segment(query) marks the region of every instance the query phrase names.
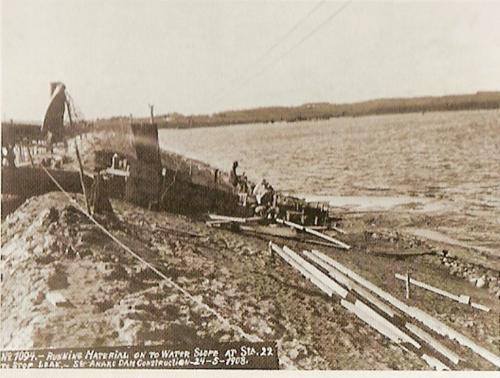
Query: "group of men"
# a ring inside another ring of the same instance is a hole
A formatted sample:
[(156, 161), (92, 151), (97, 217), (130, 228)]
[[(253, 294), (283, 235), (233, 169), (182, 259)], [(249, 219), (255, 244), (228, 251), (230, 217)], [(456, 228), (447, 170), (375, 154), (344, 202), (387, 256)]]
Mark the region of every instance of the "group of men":
[(277, 214), (276, 200), (275, 199), (276, 194), (272, 186), (264, 179), (257, 185), (250, 184), (245, 174), (239, 175), (237, 173), (238, 163), (236, 160), (233, 164), (230, 174), (230, 182), (236, 192), (239, 196), (241, 205), (246, 207), (248, 204), (253, 207), (256, 215), (263, 216), (271, 216)]

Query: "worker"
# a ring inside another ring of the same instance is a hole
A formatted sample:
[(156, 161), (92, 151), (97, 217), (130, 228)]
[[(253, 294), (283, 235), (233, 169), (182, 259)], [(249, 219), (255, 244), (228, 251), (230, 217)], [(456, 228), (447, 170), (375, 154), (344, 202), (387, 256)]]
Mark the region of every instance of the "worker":
[(109, 184), (105, 177), (99, 172), (95, 172), (94, 178), (91, 190), (90, 197), (90, 203), (92, 208), (93, 214), (102, 214), (107, 212), (112, 213), (113, 211), (111, 204), (109, 200)]
[(258, 205), (262, 205), (262, 199), (266, 193), (267, 191), (268, 184), (266, 180), (264, 179), (262, 179), (261, 183), (255, 186), (254, 191), (253, 189), (253, 194), (255, 197)]
[(255, 187), (253, 194), (256, 197), (257, 205), (254, 210), (255, 214), (259, 216), (264, 216), (270, 218), (270, 219), (276, 217), (279, 213), (279, 209), (276, 202), (276, 193), (273, 187), (264, 179), (263, 179), (261, 183)]
[(15, 159), (16, 157), (14, 151), (14, 145), (9, 145), (11, 144), (7, 145), (5, 158), (6, 162), (6, 165), (9, 167), (15, 167)]
[(267, 206), (264, 200), (265, 200), (266, 194), (268, 190), (268, 185), (267, 180), (263, 179), (260, 184), (256, 185), (254, 189), (253, 194), (255, 197), (257, 204), (257, 205), (254, 210), (255, 214), (259, 216), (264, 216), (266, 212), (267, 208)]
[(243, 172), (243, 174), (239, 177), (238, 181), (239, 191), (241, 193), (247, 193), (248, 195), (248, 179), (245, 172)]
[(117, 163), (119, 159), (119, 157), (117, 153), (114, 153), (113, 157), (112, 158), (112, 163), (111, 168), (113, 169), (117, 169), (118, 167), (117, 168)]
[(239, 178), (237, 174), (236, 170), (238, 166), (238, 162), (236, 161), (234, 161), (232, 167), (232, 169), (230, 173), (230, 182), (234, 189), (236, 190), (237, 187), (239, 182)]

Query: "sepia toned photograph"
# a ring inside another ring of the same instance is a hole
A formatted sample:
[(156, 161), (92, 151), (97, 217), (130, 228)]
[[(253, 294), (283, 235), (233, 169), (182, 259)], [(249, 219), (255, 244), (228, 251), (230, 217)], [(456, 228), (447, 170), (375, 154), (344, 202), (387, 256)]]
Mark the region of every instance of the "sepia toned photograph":
[(203, 370), (316, 371), (500, 371), (500, 2), (317, 0), (205, 0), (1, 0), (1, 146), (0, 369), (85, 369), (84, 376), (111, 369), (138, 369), (139, 376), (157, 369), (199, 372)]

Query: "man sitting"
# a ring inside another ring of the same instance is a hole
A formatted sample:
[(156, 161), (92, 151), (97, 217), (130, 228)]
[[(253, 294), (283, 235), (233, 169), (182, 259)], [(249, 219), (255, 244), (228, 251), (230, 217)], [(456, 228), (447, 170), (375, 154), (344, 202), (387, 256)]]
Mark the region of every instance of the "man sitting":
[(261, 216), (265, 216), (272, 217), (273, 215), (277, 215), (278, 211), (277, 207), (274, 206), (275, 191), (264, 178), (261, 183), (255, 187), (253, 194), (256, 198), (257, 203), (257, 207), (255, 209), (255, 214)]
[(264, 179), (263, 179), (260, 184), (256, 185), (253, 191), (253, 194), (255, 197), (258, 205), (262, 205), (262, 199), (266, 193), (267, 191), (268, 184), (266, 180)]

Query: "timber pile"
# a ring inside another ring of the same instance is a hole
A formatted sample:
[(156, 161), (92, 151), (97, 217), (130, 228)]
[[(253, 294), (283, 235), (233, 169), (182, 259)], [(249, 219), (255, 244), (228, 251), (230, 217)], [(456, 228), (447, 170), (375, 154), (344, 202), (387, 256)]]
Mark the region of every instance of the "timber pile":
[(278, 255), (331, 298), (339, 301), (342, 306), (383, 335), (402, 348), (418, 355), (430, 366), (438, 370), (452, 370), (451, 366), (457, 369), (463, 369), (465, 361), (457, 354), (438, 341), (433, 335), (422, 328), (424, 327), (439, 335), (447, 337), (470, 349), (500, 369), (500, 357), (487, 350), (445, 324), (421, 310), (407, 305), (331, 258), (316, 250), (304, 251), (302, 256), (285, 246), (281, 247), (270, 242), (271, 252)]
[[(277, 218), (272, 220), (267, 219), (263, 217), (248, 217), (248, 218), (228, 216), (213, 214), (208, 214), (210, 219), (206, 223), (208, 226), (213, 227), (225, 228), (231, 231), (242, 232), (259, 236), (270, 236), (299, 241), (306, 243), (322, 245), (340, 249), (349, 250), (351, 247), (347, 244), (330, 236), (320, 232), (319, 230), (323, 230), (332, 229), (339, 233), (346, 234), (346, 232), (338, 228), (332, 228), (328, 226), (306, 226)], [(324, 240), (323, 242), (315, 239), (305, 239), (300, 237), (298, 231), (303, 232)], [(286, 227), (279, 227), (278, 225), (288, 226)]]

